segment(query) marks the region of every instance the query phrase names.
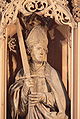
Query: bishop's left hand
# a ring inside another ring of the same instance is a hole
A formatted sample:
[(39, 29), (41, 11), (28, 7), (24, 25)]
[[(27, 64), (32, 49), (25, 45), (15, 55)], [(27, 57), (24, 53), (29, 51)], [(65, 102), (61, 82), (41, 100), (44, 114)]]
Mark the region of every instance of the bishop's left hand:
[(31, 105), (35, 105), (40, 102), (44, 102), (46, 100), (46, 96), (45, 93), (33, 93), (29, 95), (28, 98)]

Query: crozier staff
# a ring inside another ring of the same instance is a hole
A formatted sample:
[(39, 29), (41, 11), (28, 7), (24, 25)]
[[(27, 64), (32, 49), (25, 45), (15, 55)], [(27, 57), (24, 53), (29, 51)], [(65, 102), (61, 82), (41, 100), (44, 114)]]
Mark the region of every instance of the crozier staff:
[[(10, 90), (10, 95), (12, 103), (11, 104), (11, 109), (12, 119), (16, 119), (19, 115), (20, 118), (27, 119), (67, 119), (67, 117), (65, 113), (66, 105), (65, 97), (63, 89), (58, 75), (55, 69), (50, 66), (47, 62), (47, 51), (48, 51), (47, 47), (48, 43), (47, 34), (45, 30), (42, 26), (38, 25), (33, 28), (29, 34), (27, 40), (26, 39), (26, 44), (28, 48), (31, 58), (31, 59), (29, 62), (30, 69), (31, 79), (26, 79), (24, 75), (24, 69), (21, 69), (18, 73), (16, 77), (18, 79), (15, 83), (11, 85)], [(30, 112), (29, 109), (29, 103), (30, 105)], [(28, 116), (29, 115), (31, 116)]]

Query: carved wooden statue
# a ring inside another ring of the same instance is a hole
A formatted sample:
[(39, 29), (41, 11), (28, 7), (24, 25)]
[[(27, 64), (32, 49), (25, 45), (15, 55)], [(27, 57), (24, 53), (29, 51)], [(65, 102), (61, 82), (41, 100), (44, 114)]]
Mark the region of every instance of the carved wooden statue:
[(20, 118), (27, 119), (66, 119), (68, 118), (66, 114), (65, 115), (66, 103), (65, 98), (64, 91), (61, 84), (60, 79), (55, 69), (50, 66), (47, 62), (47, 55), (48, 51), (47, 47), (48, 43), (47, 32), (42, 26), (38, 25), (31, 30), (26, 40), (26, 45), (27, 45), (30, 56), (29, 62), (30, 74), (30, 78), (27, 78), (24, 72), (24, 69), (21, 69), (17, 74), (15, 83), (11, 85), (9, 90), (11, 105), (11, 113), (12, 119), (16, 119)]

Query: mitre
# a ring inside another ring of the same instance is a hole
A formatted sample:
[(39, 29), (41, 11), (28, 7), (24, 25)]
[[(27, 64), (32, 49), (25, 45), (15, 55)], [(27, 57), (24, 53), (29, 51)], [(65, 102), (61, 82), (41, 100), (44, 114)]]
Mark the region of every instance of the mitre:
[(47, 30), (43, 27), (39, 25), (38, 25), (34, 27), (30, 32), (26, 40), (27, 47), (30, 48), (35, 45), (40, 43), (41, 44), (42, 44), (44, 48), (47, 48), (48, 42), (47, 34)]

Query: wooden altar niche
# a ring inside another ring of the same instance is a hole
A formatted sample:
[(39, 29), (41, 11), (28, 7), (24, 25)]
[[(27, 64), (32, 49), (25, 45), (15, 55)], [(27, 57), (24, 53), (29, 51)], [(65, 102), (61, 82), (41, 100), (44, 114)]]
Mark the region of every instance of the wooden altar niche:
[[(39, 16), (39, 15), (33, 13), (29, 16), (25, 18), (22, 17), (21, 14), (19, 15), (20, 19), (20, 23), (21, 23), (23, 30), (23, 36), (26, 41), (26, 37), (24, 36), (28, 35), (26, 33), (30, 32), (30, 30), (34, 27), (37, 22), (41, 23), (45, 28), (45, 25), (48, 29), (48, 58), (48, 62), (52, 67), (56, 69), (56, 70), (59, 74), (64, 85), (64, 87), (68, 95), (67, 104), (68, 108), (66, 109), (66, 113), (69, 114), (70, 114), (70, 102), (69, 102), (71, 97), (70, 90), (70, 83), (71, 83), (69, 78), (70, 74), (69, 74), (71, 70), (70, 71), (69, 61), (70, 56), (68, 56), (68, 52), (69, 54), (71, 51), (70, 31), (71, 29), (69, 26), (65, 25), (65, 28), (63, 24), (62, 26), (57, 24), (56, 24), (55, 20), (48, 17), (49, 18)], [(8, 38), (9, 42), (8, 43), (8, 58), (9, 62), (8, 67), (9, 67), (8, 72), (9, 72), (8, 77), (8, 79), (7, 86), (9, 90), (10, 85), (14, 83), (16, 74), (17, 74), (20, 69), (21, 67), (22, 69), (22, 61), (19, 46), (17, 35), (18, 34), (15, 34)], [(25, 32), (25, 29), (23, 24), (25, 24), (24, 22), (27, 21), (28, 19), (28, 22), (26, 22), (26, 26), (27, 31)], [(7, 101), (8, 106), (8, 111), (9, 111), (9, 99)], [(8, 118), (10, 118), (10, 116), (9, 112), (8, 113)], [(21, 20), (24, 19), (23, 21)], [(12, 46), (13, 44), (13, 48)], [(25, 46), (26, 48), (26, 45)]]
[[(72, 69), (73, 61), (71, 64), (72, 56), (72, 49), (73, 49), (71, 45), (71, 28), (75, 27), (74, 26), (74, 21), (71, 14), (70, 14), (69, 10), (67, 6), (67, 2), (64, 2), (64, 1), (57, 4), (57, 0), (56, 3), (51, 0), (49, 1), (45, 0), (43, 2), (41, 1), (41, 0), (38, 2), (42, 2), (42, 4), (45, 7), (43, 8), (35, 7), (34, 9), (30, 9), (26, 1), (25, 2), (21, 2), (17, 1), (14, 0), (12, 4), (9, 3), (9, 6), (5, 8), (7, 9), (4, 13), (2, 17), (2, 22), (1, 24), (3, 29), (5, 28), (6, 30), (2, 32), (5, 33), (1, 35), (4, 36), (1, 38), (5, 39), (5, 45), (1, 48), (3, 48), (4, 56), (1, 57), (4, 57), (4, 61), (0, 61), (3, 62), (2, 68), (4, 65), (5, 67), (3, 70), (5, 73), (3, 77), (3, 81), (0, 83), (5, 86), (3, 86), (3, 93), (1, 99), (3, 100), (3, 104), (1, 108), (2, 108), (3, 113), (1, 118), (4, 119), (6, 119), (6, 106), (7, 108), (6, 99), (7, 94), (6, 89), (7, 85), (8, 86), (14, 82), (14, 78), (15, 75), (18, 69), (16, 71), (15, 70), (16, 68), (17, 65), (15, 61), (16, 58), (20, 58), (16, 56), (14, 52), (14, 48), (10, 49), (13, 51), (9, 51), (9, 48), (8, 51), (8, 56), (10, 57), (7, 57), (7, 41), (11, 39), (8, 38), (17, 37), (15, 36), (16, 30), (16, 20), (18, 16), (18, 13), (22, 13), (24, 16), (28, 16), (35, 12), (35, 13), (41, 17), (42, 16), (44, 16), (47, 20), (49, 16), (51, 20), (54, 18), (55, 18), (55, 22), (53, 22), (53, 30), (50, 30), (49, 33), (49, 48), (48, 61), (60, 74), (66, 90), (68, 94), (69, 98), (71, 98), (71, 91), (70, 87), (72, 84), (71, 85), (72, 79)], [(8, 77), (7, 79), (10, 79), (10, 80), (7, 80), (7, 83), (6, 80), (6, 73), (7, 71)], [(6, 61), (10, 64), (10, 67), (6, 66)], [(7, 70), (7, 67), (11, 69), (9, 73)], [(23, 9), (25, 5), (26, 3), (27, 9)], [(34, 5), (36, 3), (37, 5), (36, 1), (34, 1)], [(51, 36), (54, 39), (52, 40), (51, 41)], [(7, 25), (7, 27), (3, 27), (5, 26), (6, 23)], [(12, 27), (14, 29), (11, 31)], [(12, 64), (13, 66), (15, 68), (12, 68)], [(46, 4), (44, 5), (43, 3), (44, 2)], [(14, 11), (14, 6), (15, 6), (15, 10)], [(11, 8), (11, 11), (8, 10)], [(13, 46), (15, 47), (15, 44), (13, 43), (14, 44)], [(4, 47), (5, 47), (5, 51), (4, 52)], [(10, 58), (8, 59), (7, 60), (5, 58)], [(14, 71), (16, 72), (14, 74)], [(14, 12), (12, 13), (13, 10)], [(2, 56), (2, 51), (1, 54)], [(19, 68), (21, 65), (18, 67)], [(5, 92), (5, 97), (4, 95)], [(20, 4), (20, 8), (19, 6)], [(66, 6), (66, 10), (65, 8)], [(27, 10), (28, 8), (28, 12)], [(55, 11), (55, 15), (54, 13)], [(5, 18), (6, 16), (6, 20)], [(14, 33), (14, 37), (13, 35)], [(4, 114), (5, 112), (5, 116)], [(52, 35), (53, 34), (55, 35)]]

